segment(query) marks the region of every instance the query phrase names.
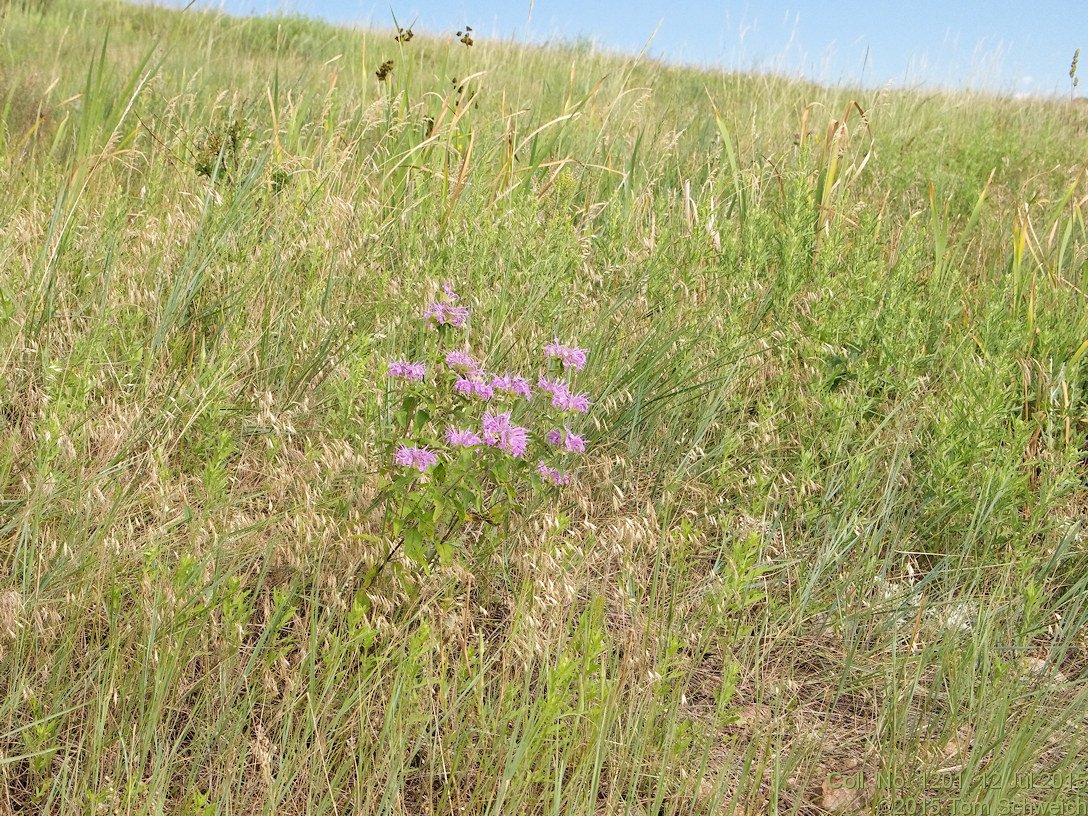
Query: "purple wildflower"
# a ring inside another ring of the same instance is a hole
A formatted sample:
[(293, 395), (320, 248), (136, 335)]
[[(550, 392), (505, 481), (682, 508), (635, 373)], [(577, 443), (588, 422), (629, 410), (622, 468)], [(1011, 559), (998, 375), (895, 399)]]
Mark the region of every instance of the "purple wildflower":
[(402, 378), (412, 381), (423, 381), (425, 374), (425, 364), (421, 362), (417, 363), (412, 363), (405, 361), (392, 361), (388, 363), (388, 368), (387, 377)]
[(399, 466), (407, 468), (414, 467), (422, 473), (438, 462), (438, 454), (426, 447), (409, 447), (402, 444), (394, 454), (394, 463)]
[(536, 472), (555, 485), (569, 484), (570, 476), (561, 472), (556, 469), (548, 467), (541, 459)]
[(478, 435), (470, 430), (466, 430), (450, 427), (446, 432), (445, 437), (448, 444), (461, 447), (470, 448), (483, 444), (483, 439)]
[(575, 452), (585, 452), (585, 439), (571, 432), (569, 428), (565, 428), (565, 433), (564, 446), (568, 451)]
[(499, 449), (515, 457), (521, 457), (525, 452), (528, 444), (529, 434), (527, 428), (516, 426), (512, 426), (502, 435), (498, 445)]
[(581, 370), (585, 365), (588, 350), (562, 345), (556, 336), (553, 343), (545, 346), (544, 350), (547, 357), (557, 357), (561, 359), (565, 369), (573, 367), (576, 370)]
[(512, 424), (510, 411), (499, 414), (485, 413), (482, 423), (483, 433), (483, 440), (490, 446), (495, 446), (517, 458), (523, 454), (528, 446), (529, 434), (527, 429)]
[(538, 381), (538, 388), (543, 392), (555, 395), (557, 391), (567, 392), (567, 387), (561, 380), (550, 380), (545, 377), (541, 376)]
[(592, 404), (589, 400), (587, 392), (583, 392), (577, 395), (573, 394), (564, 387), (562, 391), (557, 390), (553, 395), (552, 405), (566, 412), (575, 412), (586, 413)]
[(443, 291), (449, 302), (453, 303), (459, 300), (459, 295), (453, 292), (451, 287), (446, 283), (443, 287)]
[(563, 446), (567, 451), (574, 452), (585, 452), (585, 439), (571, 432), (569, 428), (565, 428), (563, 432), (557, 429), (549, 432), (546, 438), (549, 443), (555, 446)]
[(497, 444), (499, 435), (512, 426), (511, 421), (511, 412), (507, 411), (499, 414), (494, 414), (489, 412), (485, 413), (482, 420), (482, 424), (484, 439), (489, 445)]
[(497, 391), (516, 395), (528, 399), (531, 397), (531, 389), (527, 380), (519, 375), (512, 375), (507, 371), (502, 377), (494, 376), (491, 382), (491, 386)]
[(494, 389), (488, 384), (464, 377), (460, 377), (455, 383), (455, 387), (458, 392), (466, 396), (473, 396), (486, 401), (494, 396)]
[(454, 350), (448, 353), (445, 358), (446, 364), (453, 370), (463, 374), (474, 373), (480, 371), (480, 367), (472, 357), (466, 352)]
[(435, 327), (448, 324), (457, 327), (463, 326), (468, 317), (468, 307), (457, 306), (451, 301), (438, 301), (428, 306), (422, 319), (429, 322)]

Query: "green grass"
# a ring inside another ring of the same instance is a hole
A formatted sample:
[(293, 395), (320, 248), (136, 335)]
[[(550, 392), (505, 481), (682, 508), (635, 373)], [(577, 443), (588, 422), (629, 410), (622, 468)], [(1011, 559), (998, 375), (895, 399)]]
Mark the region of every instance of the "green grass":
[[(571, 47), (536, 48), (343, 30), (298, 18), (250, 19), (81, 0), (5, 4), (0, 43), (0, 813), (561, 814), (816, 813), (835, 804), (827, 774), (863, 770), (867, 806), (920, 795), (925, 771), (933, 801), (985, 804), (1077, 802), (1087, 794), (1088, 562), (1083, 526), (1088, 497), (1088, 246), (1084, 149), (1088, 115), (1078, 104), (916, 91), (828, 89), (785, 78), (698, 72)], [(417, 314), (445, 281), (471, 306), (474, 348), (496, 366), (531, 369), (553, 334), (592, 350), (579, 382), (596, 400), (584, 429), (593, 443), (575, 485), (555, 499), (529, 497), (505, 535), (472, 526), (457, 563), (409, 581), (403, 563), (364, 592), (364, 575), (383, 556), (381, 520), (367, 513), (384, 460), (375, 441), (389, 426), (383, 363), (418, 338)], [(1072, 776), (1080, 794), (1040, 781), (1043, 771)]]

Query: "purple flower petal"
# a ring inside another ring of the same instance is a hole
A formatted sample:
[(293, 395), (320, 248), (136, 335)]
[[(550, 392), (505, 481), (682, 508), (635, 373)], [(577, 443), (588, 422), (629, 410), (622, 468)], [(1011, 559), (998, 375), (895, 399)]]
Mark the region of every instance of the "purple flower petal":
[(400, 378), (407, 379), (411, 381), (422, 381), (425, 376), (425, 364), (421, 362), (417, 363), (412, 363), (405, 361), (392, 361), (387, 364), (388, 366), (387, 376), (393, 378)]
[(446, 365), (453, 370), (463, 374), (474, 374), (481, 371), (479, 364), (466, 352), (454, 350), (448, 353), (445, 358)]
[(541, 376), (538, 381), (538, 388), (542, 391), (554, 395), (558, 392), (567, 392), (567, 387), (561, 380), (549, 380), (548, 378)]
[(553, 343), (546, 345), (544, 349), (547, 357), (558, 357), (563, 362), (564, 368), (573, 368), (580, 371), (584, 366), (586, 362), (588, 350), (562, 345), (556, 336)]
[(483, 444), (483, 439), (475, 433), (469, 430), (465, 430), (452, 427), (446, 430), (445, 438), (448, 444), (455, 446), (469, 448), (475, 447)]
[(436, 327), (442, 325), (451, 325), (455, 327), (463, 326), (468, 317), (468, 308), (455, 305), (458, 296), (446, 287), (446, 295), (450, 300), (438, 301), (429, 305), (421, 318)]
[(571, 432), (569, 428), (565, 428), (566, 434), (564, 441), (564, 445), (567, 450), (573, 452), (585, 452), (585, 439)]
[(527, 399), (531, 398), (531, 388), (529, 382), (522, 376), (507, 372), (501, 377), (496, 375), (491, 382), (491, 386), (497, 391), (516, 395)]
[(398, 466), (408, 468), (416, 468), (422, 473), (438, 462), (438, 454), (426, 447), (411, 447), (401, 444), (394, 455), (394, 463)]
[(553, 396), (552, 405), (566, 412), (575, 412), (586, 413), (592, 404), (589, 400), (587, 391), (576, 395), (571, 393), (564, 387), (563, 391), (556, 391)]
[(546, 480), (555, 485), (559, 485), (568, 484), (570, 480), (570, 476), (561, 472), (556, 469), (548, 467), (543, 460), (539, 460), (538, 469), (535, 471), (539, 474)]
[(483, 439), (488, 446), (496, 446), (500, 449), (516, 457), (523, 455), (527, 447), (530, 434), (526, 428), (512, 425), (510, 411), (499, 414), (485, 413), (482, 423)]
[(460, 393), (466, 396), (471, 396), (487, 401), (495, 394), (493, 388), (488, 384), (472, 379), (465, 377), (460, 377), (455, 384), (455, 389)]

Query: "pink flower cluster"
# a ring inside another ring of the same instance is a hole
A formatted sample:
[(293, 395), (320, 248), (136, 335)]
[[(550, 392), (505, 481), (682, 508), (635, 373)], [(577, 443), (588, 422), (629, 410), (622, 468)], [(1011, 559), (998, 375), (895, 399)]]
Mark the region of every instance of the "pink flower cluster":
[(490, 399), (494, 396), (494, 390), (492, 386), (470, 376), (468, 377), (459, 377), (455, 384), (455, 389), (463, 395), (475, 397), (486, 401)]
[(422, 473), (438, 462), (438, 454), (426, 447), (411, 447), (401, 444), (394, 455), (394, 463), (401, 467), (418, 469)]
[(479, 446), (485, 443), (483, 439), (473, 431), (451, 427), (446, 430), (445, 436), (447, 443), (455, 447), (461, 447), (470, 448)]
[(428, 306), (422, 318), (436, 328), (442, 325), (450, 325), (454, 327), (462, 327), (468, 319), (468, 307), (454, 305), (460, 298), (447, 284), (443, 289), (446, 299), (434, 302)]
[(392, 361), (387, 364), (388, 368), (387, 376), (391, 378), (400, 378), (418, 382), (422, 381), (425, 376), (425, 364), (421, 362), (417, 363), (413, 363), (404, 361)]
[(562, 361), (564, 368), (573, 368), (580, 371), (584, 366), (587, 359), (587, 350), (562, 345), (556, 336), (553, 343), (546, 345), (544, 349), (546, 357), (554, 357), (558, 358)]
[(531, 398), (532, 394), (529, 382), (523, 377), (516, 374), (512, 375), (508, 371), (502, 376), (493, 376), (490, 384), (495, 391), (522, 397), (527, 400)]
[(450, 369), (462, 374), (474, 374), (482, 372), (482, 368), (470, 355), (465, 352), (456, 350), (448, 352), (445, 357), (445, 361)]
[(483, 433), (483, 440), (490, 446), (495, 446), (515, 457), (519, 457), (524, 454), (528, 444), (529, 434), (527, 429), (512, 424), (510, 411), (499, 414), (485, 413), (482, 423)]
[(546, 438), (549, 443), (558, 447), (562, 447), (571, 452), (585, 452), (585, 439), (571, 432), (569, 428), (565, 428), (563, 432), (557, 429), (549, 432)]
[(569, 474), (565, 474), (554, 468), (548, 467), (543, 460), (539, 460), (539, 463), (536, 472), (555, 485), (564, 485), (569, 483), (570, 479)]
[(572, 393), (564, 382), (557, 380), (550, 380), (545, 377), (539, 377), (538, 386), (541, 391), (552, 395), (552, 405), (565, 412), (575, 412), (586, 413), (593, 403), (589, 401), (587, 392), (576, 394)]
[[(530, 400), (536, 390), (551, 397), (551, 406), (565, 413), (587, 413), (592, 403), (587, 392), (573, 393), (569, 384), (558, 378), (540, 377), (535, 389), (525, 377), (507, 370), (502, 375), (489, 373), (465, 350), (451, 350), (444, 354), (445, 365), (456, 375), (452, 388), (460, 395), (485, 402), (502, 395)], [(514, 424), (512, 410), (502, 411), (485, 411), (478, 429), (450, 426), (444, 432), (444, 441), (451, 448), (494, 447), (518, 459), (525, 455), (531, 439), (529, 429)], [(459, 297), (448, 285), (443, 287), (444, 298), (429, 305), (421, 318), (433, 327), (463, 326), (468, 318), (468, 308), (457, 305)], [(428, 448), (401, 444), (393, 456), (397, 466), (425, 472), (439, 461), (439, 451)], [(582, 371), (587, 361), (587, 350), (562, 344), (557, 337), (544, 347), (545, 359), (556, 358), (561, 361), (564, 370)], [(583, 453), (587, 449), (585, 439), (566, 426), (547, 432), (546, 441), (563, 453)], [(426, 364), (400, 360), (389, 362), (387, 376), (415, 382), (423, 381), (426, 374)], [(536, 471), (544, 480), (556, 485), (568, 484), (571, 477), (540, 459)]]

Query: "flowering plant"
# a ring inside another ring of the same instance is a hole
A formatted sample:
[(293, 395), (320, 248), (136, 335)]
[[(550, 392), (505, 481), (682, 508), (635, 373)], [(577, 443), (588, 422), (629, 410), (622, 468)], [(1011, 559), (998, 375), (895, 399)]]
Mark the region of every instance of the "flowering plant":
[(384, 561), (370, 569), (369, 584), (403, 547), (404, 555), (424, 569), (453, 559), (459, 539), (456, 535), (472, 522), (486, 523), (493, 529), (506, 526), (512, 509), (529, 489), (542, 490), (570, 484), (571, 473), (561, 467), (586, 451), (587, 441), (571, 428), (592, 406), (588, 393), (575, 391), (564, 375), (584, 369), (588, 351), (554, 341), (544, 347), (545, 371), (533, 382), (518, 372), (490, 372), (470, 352), (461, 332), (467, 330), (468, 310), (449, 286), (444, 286), (444, 298), (429, 305), (420, 318), (433, 329), (427, 342), (430, 359), (387, 361), (388, 405), (398, 404), (385, 445), (388, 467), (380, 486), (379, 500), (385, 503), (387, 528), (394, 542)]

